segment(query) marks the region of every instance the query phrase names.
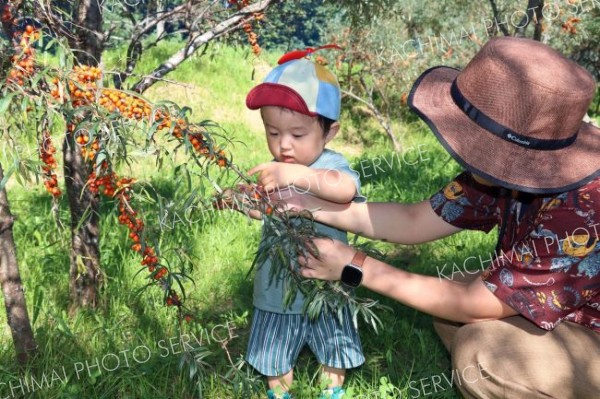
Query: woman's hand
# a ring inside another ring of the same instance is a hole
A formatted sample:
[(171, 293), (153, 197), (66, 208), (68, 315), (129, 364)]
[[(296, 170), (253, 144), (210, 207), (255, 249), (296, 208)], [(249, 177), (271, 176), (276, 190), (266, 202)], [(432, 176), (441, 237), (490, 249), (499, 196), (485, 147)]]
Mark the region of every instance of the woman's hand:
[(300, 272), (303, 277), (311, 278), (315, 278), (323, 280), (339, 280), (344, 266), (350, 263), (356, 251), (355, 249), (339, 241), (328, 238), (313, 239), (313, 243), (318, 252), (318, 258), (311, 256), (300, 259), (301, 268)]

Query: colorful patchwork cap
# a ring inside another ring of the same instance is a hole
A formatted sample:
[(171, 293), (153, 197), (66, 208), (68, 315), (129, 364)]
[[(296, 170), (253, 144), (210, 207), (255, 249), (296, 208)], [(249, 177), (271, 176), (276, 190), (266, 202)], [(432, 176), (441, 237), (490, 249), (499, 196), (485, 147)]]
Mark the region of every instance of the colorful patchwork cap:
[[(253, 88), (248, 94), (246, 100), (247, 107), (251, 109), (258, 109), (265, 106), (277, 106), (287, 108), (300, 113), (311, 116), (319, 115), (334, 120), (338, 120), (340, 116), (341, 96), (340, 86), (335, 75), (322, 66), (304, 57), (318, 49), (307, 49), (286, 54), (279, 61), (279, 65), (270, 72), (262, 83)], [(317, 48), (340, 48), (333, 45)]]

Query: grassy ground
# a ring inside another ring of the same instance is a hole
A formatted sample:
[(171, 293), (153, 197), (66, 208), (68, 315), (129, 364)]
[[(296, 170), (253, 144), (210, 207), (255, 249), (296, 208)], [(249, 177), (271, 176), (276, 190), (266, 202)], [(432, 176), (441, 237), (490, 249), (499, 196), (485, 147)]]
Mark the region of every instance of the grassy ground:
[[(225, 213), (194, 224), (183, 223), (180, 219), (162, 218), (161, 248), (180, 248), (192, 256), (194, 285), (188, 287), (190, 302), (197, 306), (201, 323), (186, 328), (190, 343), (201, 342), (209, 352), (203, 360), (208, 366), (200, 378), (190, 378), (190, 369), (180, 369), (183, 345), (179, 337), (173, 310), (162, 305), (159, 289), (136, 293), (147, 282), (142, 274), (136, 276), (139, 261), (129, 249), (126, 230), (117, 224), (114, 202), (103, 203), (101, 245), (104, 280), (99, 309), (68, 317), (68, 235), (59, 230), (51, 214), (50, 199), (41, 186), (21, 186), (12, 184), (9, 195), (13, 211), (18, 217), (14, 230), (29, 309), (41, 355), (24, 377), (16, 372), (9, 329), (4, 327), (0, 336), (0, 397), (13, 397), (52, 398), (200, 398), (224, 398), (265, 396), (236, 393), (235, 384), (228, 374), (230, 358), (235, 363), (245, 351), (252, 308), (252, 277), (246, 277), (259, 240), (259, 225), (240, 216)], [(233, 148), (234, 159), (243, 170), (269, 159), (258, 113), (245, 110), (244, 95), (268, 70), (264, 60), (255, 60), (244, 51), (222, 48), (184, 65), (168, 77), (184, 85), (161, 83), (150, 89), (146, 96), (153, 100), (166, 99), (192, 107), (192, 120), (212, 119), (222, 125), (227, 134), (242, 142)], [(367, 325), (360, 326), (366, 361), (365, 365), (348, 373), (347, 387), (355, 398), (390, 398), (430, 396), (431, 387), (421, 390), (421, 382), (427, 383), (434, 376), (452, 376), (449, 358), (433, 330), (430, 317), (361, 289), (357, 294), (377, 298), (391, 310), (380, 313), (384, 328), (376, 334)], [(403, 153), (395, 153), (374, 124), (365, 122), (358, 126), (346, 114), (342, 122), (344, 131), (331, 146), (348, 155), (355, 169), (362, 174), (363, 191), (371, 201), (417, 201), (426, 199), (460, 170), (420, 122), (414, 120), (395, 126), (402, 134)], [(408, 270), (433, 275), (445, 264), (461, 264), (467, 257), (488, 254), (493, 248), (495, 234), (463, 233), (445, 240), (416, 247), (376, 243), (391, 264)], [(184, 198), (191, 191), (169, 163), (159, 170), (148, 156), (125, 172), (153, 185), (166, 199)], [(311, 354), (307, 350), (301, 354), (296, 373), (297, 398), (314, 398), (318, 389), (318, 367)], [(457, 391), (446, 384), (432, 396), (438, 398), (457, 398)], [(247, 372), (260, 393), (265, 389), (262, 380), (248, 368)], [(68, 222), (67, 203), (62, 201), (59, 219)], [(208, 184), (194, 177), (192, 187), (204, 186), (209, 194)], [(150, 220), (158, 223), (149, 206), (144, 207)], [(0, 311), (0, 325), (6, 326), (5, 313)], [(109, 68), (118, 60), (113, 56), (106, 61)]]

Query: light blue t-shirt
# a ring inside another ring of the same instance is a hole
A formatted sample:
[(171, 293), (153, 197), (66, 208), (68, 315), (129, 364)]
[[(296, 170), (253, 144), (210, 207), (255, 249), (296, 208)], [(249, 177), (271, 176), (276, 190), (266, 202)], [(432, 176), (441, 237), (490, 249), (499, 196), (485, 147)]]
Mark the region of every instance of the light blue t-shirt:
[[(254, 282), (254, 306), (259, 309), (270, 312), (290, 314), (303, 314), (302, 310), (305, 298), (303, 294), (299, 291), (290, 307), (284, 309), (284, 279), (280, 276), (271, 276), (271, 263), (268, 258), (265, 262), (257, 264), (257, 270)], [(349, 164), (343, 155), (331, 150), (325, 149), (316, 161), (312, 163), (309, 167), (315, 169), (331, 169), (346, 173), (352, 177), (356, 186), (356, 194), (353, 200), (355, 202), (365, 202), (366, 198), (360, 194), (360, 185), (359, 174), (355, 171), (351, 169)], [(347, 243), (347, 233), (334, 227), (319, 223), (315, 223), (315, 228), (317, 232), (340, 241)], [(264, 228), (260, 246), (265, 244)]]

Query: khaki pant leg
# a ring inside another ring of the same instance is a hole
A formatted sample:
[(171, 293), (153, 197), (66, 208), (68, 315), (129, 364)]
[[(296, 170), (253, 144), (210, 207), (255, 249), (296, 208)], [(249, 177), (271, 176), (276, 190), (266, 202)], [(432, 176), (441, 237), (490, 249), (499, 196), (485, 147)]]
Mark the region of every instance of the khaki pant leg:
[[(442, 330), (450, 344), (455, 385), (466, 398), (515, 398), (600, 399), (600, 334), (571, 322), (563, 322), (552, 331), (544, 331), (521, 316), (514, 316), (501, 320), (481, 322)], [(453, 339), (447, 336), (451, 330), (455, 331)]]

